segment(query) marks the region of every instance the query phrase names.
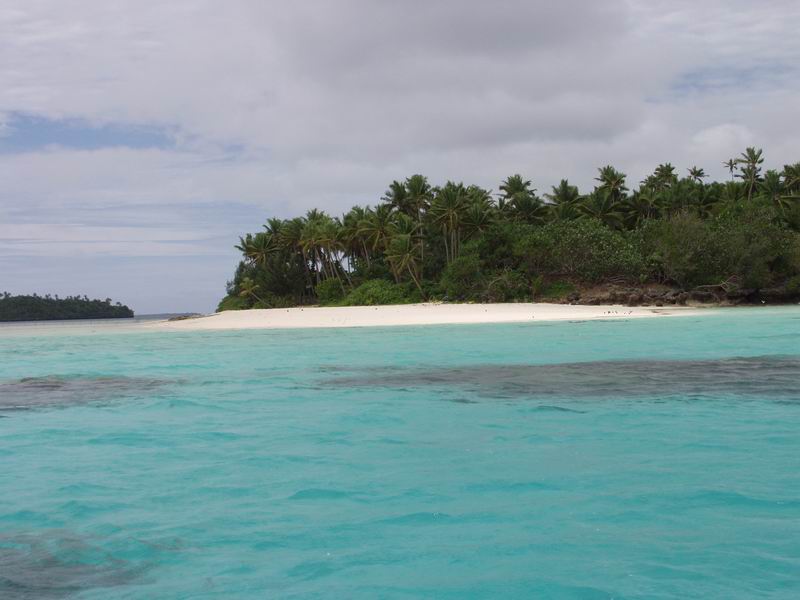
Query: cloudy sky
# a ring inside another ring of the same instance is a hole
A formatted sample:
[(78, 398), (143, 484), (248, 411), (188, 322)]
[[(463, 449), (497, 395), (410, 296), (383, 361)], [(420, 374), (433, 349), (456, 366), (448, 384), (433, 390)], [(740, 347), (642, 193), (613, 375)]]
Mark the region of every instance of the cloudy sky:
[(682, 170), (696, 163), (718, 178), (725, 177), (721, 162), (750, 145), (763, 146), (771, 166), (800, 160), (800, 5), (797, 0), (564, 0), (459, 1), (451, 0), (304, 0), (300, 2), (257, 0), (4, 0), (0, 6), (0, 291), (79, 294), (123, 300), (140, 313), (213, 309), (238, 259), (232, 247), (241, 233), (258, 229), (268, 216), (290, 217), (317, 205), (337, 215), (354, 204), (376, 203), (390, 180), (421, 172), (436, 182), (463, 180), (495, 189), (506, 175), (523, 172), (541, 192), (565, 176), (584, 187), (590, 186), (596, 167), (611, 163), (637, 181), (659, 162), (670, 161)]

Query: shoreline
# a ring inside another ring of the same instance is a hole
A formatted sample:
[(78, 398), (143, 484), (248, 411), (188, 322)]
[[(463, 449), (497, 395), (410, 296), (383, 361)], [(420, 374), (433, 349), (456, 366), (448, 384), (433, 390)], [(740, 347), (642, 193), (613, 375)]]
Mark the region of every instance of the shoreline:
[(255, 329), (297, 329), (472, 324), (602, 320), (700, 315), (707, 309), (681, 306), (659, 307), (630, 307), (618, 305), (579, 305), (535, 303), (469, 304), (420, 303), (418, 304), (341, 307), (302, 307), (229, 311), (174, 321), (164, 321), (147, 324), (148, 328), (166, 331), (197, 331)]

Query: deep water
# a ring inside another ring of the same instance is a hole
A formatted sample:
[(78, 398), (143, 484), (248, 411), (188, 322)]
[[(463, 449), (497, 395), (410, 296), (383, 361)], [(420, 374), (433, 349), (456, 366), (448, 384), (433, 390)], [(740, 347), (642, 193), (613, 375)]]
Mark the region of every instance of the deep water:
[(0, 599), (366, 598), (695, 598), (800, 598), (800, 307), (718, 310), (701, 316), (593, 322), (365, 329), (175, 333), (39, 328), (8, 336), (0, 327)]

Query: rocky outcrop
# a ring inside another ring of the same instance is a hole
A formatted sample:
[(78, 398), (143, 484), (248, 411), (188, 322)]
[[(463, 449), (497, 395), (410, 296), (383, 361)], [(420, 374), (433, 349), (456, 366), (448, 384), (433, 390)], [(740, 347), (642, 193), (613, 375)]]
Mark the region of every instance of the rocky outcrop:
[(574, 291), (561, 301), (570, 304), (596, 305), (615, 304), (630, 306), (707, 305), (719, 305), (728, 306), (752, 304), (781, 304), (800, 301), (800, 294), (782, 285), (758, 290), (741, 288), (726, 291), (718, 287), (710, 286), (689, 290), (683, 290), (664, 285), (656, 284), (638, 286), (628, 285), (605, 284)]

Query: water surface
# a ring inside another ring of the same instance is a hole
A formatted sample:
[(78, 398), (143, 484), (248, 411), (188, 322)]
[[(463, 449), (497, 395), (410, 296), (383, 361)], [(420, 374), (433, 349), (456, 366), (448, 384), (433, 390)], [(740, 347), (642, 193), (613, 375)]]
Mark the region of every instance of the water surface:
[(163, 333), (105, 328), (33, 329), (0, 336), (0, 597), (4, 599), (213, 598), (800, 598), (800, 392), (800, 308), (723, 310), (703, 316), (596, 322), (368, 329)]

